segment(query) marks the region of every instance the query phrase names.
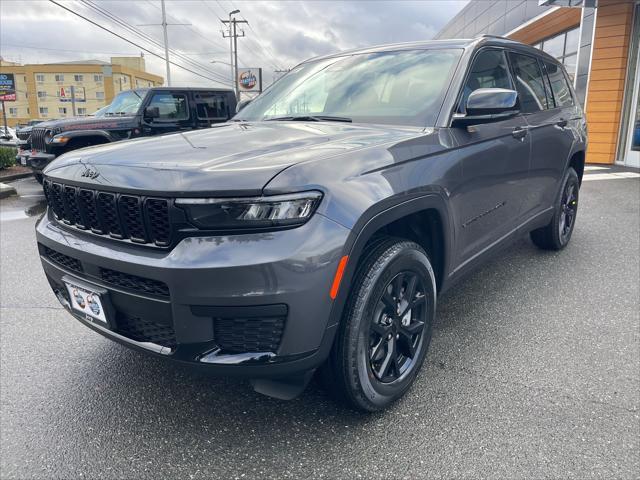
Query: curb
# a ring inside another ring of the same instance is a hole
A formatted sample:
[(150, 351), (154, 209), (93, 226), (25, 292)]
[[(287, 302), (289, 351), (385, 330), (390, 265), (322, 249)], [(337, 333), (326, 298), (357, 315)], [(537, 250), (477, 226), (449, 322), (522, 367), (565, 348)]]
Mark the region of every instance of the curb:
[(3, 199), (13, 195), (16, 195), (16, 189), (13, 187), (9, 185), (2, 183), (0, 183), (0, 199)]
[(18, 173), (2, 177), (0, 177), (0, 182), (4, 182), (3, 183), (12, 181), (33, 176), (33, 172), (27, 172), (23, 173)]

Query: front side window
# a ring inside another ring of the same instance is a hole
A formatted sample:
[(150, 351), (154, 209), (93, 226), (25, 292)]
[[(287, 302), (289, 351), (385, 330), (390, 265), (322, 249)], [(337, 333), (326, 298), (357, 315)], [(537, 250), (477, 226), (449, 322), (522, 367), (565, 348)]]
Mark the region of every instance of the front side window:
[(562, 71), (561, 67), (555, 64), (548, 62), (544, 62), (545, 67), (548, 76), (555, 101), (555, 106), (557, 107), (572, 106), (574, 103), (569, 85), (565, 76)]
[(299, 116), (332, 117), (343, 117), (355, 122), (423, 126), (434, 124), (455, 67), (461, 55), (461, 49), (426, 49), (368, 53), (347, 55), (307, 62), (295, 68), (279, 80), (238, 114), (241, 119), (257, 121)]
[(483, 50), (475, 57), (464, 87), (457, 111), (459, 113), (465, 113), (466, 109), (466, 103), (470, 94), (475, 90), (482, 88), (494, 88), (513, 89), (512, 83), (509, 72), (508, 66), (504, 52), (500, 50)]
[(204, 93), (200, 94), (199, 93), (195, 95), (196, 103), (196, 108), (198, 119), (227, 119), (229, 114), (226, 98), (224, 95)]
[(154, 95), (148, 107), (158, 107), (160, 116), (155, 120), (166, 121), (171, 121), (188, 119), (189, 115), (186, 96), (181, 94), (174, 94), (167, 92), (159, 92)]
[(547, 100), (543, 77), (538, 61), (535, 57), (510, 52), (509, 56), (514, 69), (516, 87), (519, 99), (521, 112), (526, 113), (530, 113), (540, 111), (549, 108)]

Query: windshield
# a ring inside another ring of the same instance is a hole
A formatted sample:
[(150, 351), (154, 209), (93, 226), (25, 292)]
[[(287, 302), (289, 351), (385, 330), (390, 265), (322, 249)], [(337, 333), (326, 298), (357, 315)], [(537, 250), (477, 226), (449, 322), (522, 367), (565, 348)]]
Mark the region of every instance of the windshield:
[(453, 49), (431, 49), (360, 54), (332, 58), (304, 63), (294, 69), (257, 98), (237, 115), (237, 119), (254, 121), (279, 119), (277, 117), (305, 117), (317, 120), (332, 119), (350, 120), (354, 122), (424, 126), (434, 124), (453, 70), (463, 50)]
[(144, 92), (142, 95), (134, 90), (129, 90), (118, 94), (113, 100), (111, 104), (105, 107), (103, 111), (101, 111), (101, 116), (120, 115), (131, 115), (137, 113), (144, 97)]

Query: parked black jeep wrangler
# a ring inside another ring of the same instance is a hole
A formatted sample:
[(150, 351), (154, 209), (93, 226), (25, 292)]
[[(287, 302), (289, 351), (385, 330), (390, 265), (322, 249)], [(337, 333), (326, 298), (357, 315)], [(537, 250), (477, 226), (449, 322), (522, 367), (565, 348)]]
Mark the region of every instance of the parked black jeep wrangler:
[(56, 157), (69, 151), (84, 147), (139, 137), (209, 127), (213, 124), (227, 121), (235, 112), (236, 99), (232, 90), (219, 89), (179, 88), (158, 87), (154, 88), (129, 90), (119, 93), (110, 105), (98, 111), (97, 115), (56, 120), (40, 123), (32, 128), (27, 148), (23, 145), (19, 151), (16, 159), (19, 164), (33, 168), (37, 181), (42, 182), (42, 169)]

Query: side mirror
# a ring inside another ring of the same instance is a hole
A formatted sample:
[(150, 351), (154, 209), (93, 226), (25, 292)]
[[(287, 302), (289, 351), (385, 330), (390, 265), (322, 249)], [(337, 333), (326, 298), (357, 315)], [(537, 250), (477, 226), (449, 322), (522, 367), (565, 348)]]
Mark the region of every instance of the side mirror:
[(150, 119), (159, 118), (160, 116), (159, 107), (146, 107), (144, 110), (144, 118)]
[(465, 126), (485, 123), (489, 123), (506, 119), (514, 116), (520, 112), (517, 106), (518, 95), (515, 90), (496, 88), (481, 88), (475, 90), (470, 94), (466, 104), (466, 114), (454, 114), (452, 122), (454, 126)]
[(236, 108), (236, 113), (240, 112), (243, 108), (245, 108), (250, 102), (251, 104), (252, 99), (246, 99), (248, 100), (243, 100), (237, 103)]

